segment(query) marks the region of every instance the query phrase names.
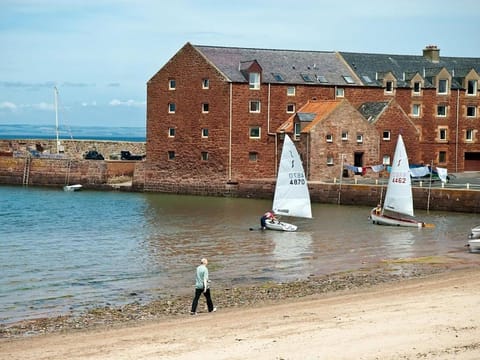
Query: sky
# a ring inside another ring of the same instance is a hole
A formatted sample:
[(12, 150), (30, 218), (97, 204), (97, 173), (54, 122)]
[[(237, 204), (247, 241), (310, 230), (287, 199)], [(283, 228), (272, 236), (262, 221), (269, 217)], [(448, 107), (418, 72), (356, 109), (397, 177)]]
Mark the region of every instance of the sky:
[(158, 71), (186, 44), (274, 49), (357, 52), (391, 54), (421, 55), (426, 45), (438, 45), (441, 56), (480, 57), (478, 33), (478, 17), (480, 6), (479, 0), (457, 0), (453, 2), (427, 0), (203, 0), (0, 0), (0, 124), (27, 124), (46, 125), (55, 123), (54, 86), (58, 88), (59, 122), (73, 126), (146, 127), (146, 83)]

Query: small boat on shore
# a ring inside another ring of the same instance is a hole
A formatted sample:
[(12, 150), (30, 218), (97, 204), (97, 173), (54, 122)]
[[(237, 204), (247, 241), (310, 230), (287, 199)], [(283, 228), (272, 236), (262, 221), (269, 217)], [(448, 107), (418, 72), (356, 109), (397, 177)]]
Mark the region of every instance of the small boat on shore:
[(470, 234), (468, 236), (469, 239), (480, 239), (480, 225), (477, 225), (471, 229)]

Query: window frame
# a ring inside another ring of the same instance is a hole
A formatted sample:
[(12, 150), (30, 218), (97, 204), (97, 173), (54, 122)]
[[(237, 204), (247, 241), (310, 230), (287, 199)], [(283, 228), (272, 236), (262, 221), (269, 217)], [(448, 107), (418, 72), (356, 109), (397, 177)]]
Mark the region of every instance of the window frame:
[(385, 131), (382, 131), (382, 140), (386, 141), (390, 141), (391, 139), (391, 131), (387, 130), (383, 130)]
[[(259, 100), (250, 100), (249, 103), (249, 113), (261, 113), (261, 101)], [(257, 104), (257, 106), (252, 106), (255, 104)]]
[(421, 115), (421, 104), (415, 103), (413, 103), (412, 106), (412, 116), (415, 117), (420, 117)]
[(250, 72), (249, 75), (249, 89), (252, 90), (259, 90), (260, 88), (261, 78), (261, 74), (257, 72)]
[(170, 151), (167, 152), (167, 156), (169, 161), (172, 161), (176, 159), (176, 156), (175, 151), (170, 150)]
[(342, 87), (336, 87), (335, 92), (336, 99), (337, 98), (344, 98), (345, 96), (345, 89)]
[(470, 129), (466, 129), (465, 134), (465, 141), (468, 142), (473, 142), (474, 134), (474, 129), (472, 129), (468, 128)]
[[(467, 105), (466, 110), (466, 117), (469, 118), (476, 118), (477, 116), (477, 106), (473, 105)], [(472, 109), (473, 111), (473, 115), (469, 115), (469, 110)]]
[(176, 104), (172, 102), (170, 103), (168, 103), (168, 113), (171, 114), (175, 114), (176, 112)]
[[(478, 88), (478, 80), (472, 79), (468, 80), (467, 79), (466, 94), (468, 96), (477, 96)], [(473, 84), (472, 85), (472, 86), (469, 85)], [(473, 90), (470, 90), (471, 89)]]
[(209, 113), (209, 103), (202, 103), (202, 113), (205, 114)]
[(286, 112), (287, 113), (295, 113), (295, 103), (287, 103)]
[(326, 134), (326, 135), (325, 139), (327, 143), (333, 143), (333, 134), (330, 133)]
[(438, 130), (438, 140), (442, 142), (444, 142), (448, 141), (448, 128), (446, 127), (439, 127)]
[(296, 87), (294, 86), (288, 86), (287, 89), (287, 96), (296, 96)]
[(209, 137), (209, 133), (208, 128), (202, 128), (201, 131), (201, 137), (203, 138), (207, 138)]
[(201, 161), (208, 161), (209, 159), (209, 153), (205, 151), (202, 151), (201, 154)]
[(176, 80), (174, 79), (169, 79), (168, 86), (169, 86), (169, 90), (175, 90), (176, 88)]
[[(443, 104), (437, 104), (436, 117), (444, 118), (447, 117), (447, 105)], [(443, 113), (439, 110), (443, 109), (444, 110)]]
[(208, 78), (204, 78), (203, 80), (202, 78), (202, 89), (209, 89), (210, 87), (210, 82)]
[(169, 127), (168, 130), (168, 137), (170, 138), (174, 138), (176, 134), (176, 129), (172, 127)]
[(261, 139), (261, 127), (259, 126), (251, 126), (249, 129), (249, 138), (252, 139)]
[(341, 135), (341, 140), (344, 141), (348, 141), (348, 130), (342, 130)]
[(412, 92), (414, 95), (418, 95), (421, 94), (422, 87), (422, 83), (420, 81), (416, 81), (413, 83)]
[(439, 79), (438, 82), (437, 94), (443, 95), (447, 95), (448, 94), (449, 86), (449, 80), (447, 79)]

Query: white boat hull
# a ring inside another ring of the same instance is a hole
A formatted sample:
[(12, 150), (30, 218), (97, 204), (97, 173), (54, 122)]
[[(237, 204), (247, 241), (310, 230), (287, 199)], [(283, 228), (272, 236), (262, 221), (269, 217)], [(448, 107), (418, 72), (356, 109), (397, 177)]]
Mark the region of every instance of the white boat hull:
[(76, 185), (67, 185), (63, 187), (64, 191), (68, 192), (79, 191), (83, 186), (79, 184), (74, 184)]
[(468, 243), (469, 251), (472, 252), (480, 251), (480, 239), (472, 239), (468, 241)]
[(404, 218), (397, 218), (385, 215), (377, 214), (375, 207), (371, 212), (370, 216), (372, 223), (380, 225), (399, 226), (410, 227), (421, 228), (426, 225), (422, 222), (414, 219)]
[(471, 229), (471, 231), (468, 237), (470, 239), (480, 239), (480, 225), (478, 225)]
[(265, 221), (266, 227), (266, 228), (270, 230), (283, 231), (292, 232), (296, 231), (298, 227), (295, 225), (279, 221), (273, 221), (269, 219)]

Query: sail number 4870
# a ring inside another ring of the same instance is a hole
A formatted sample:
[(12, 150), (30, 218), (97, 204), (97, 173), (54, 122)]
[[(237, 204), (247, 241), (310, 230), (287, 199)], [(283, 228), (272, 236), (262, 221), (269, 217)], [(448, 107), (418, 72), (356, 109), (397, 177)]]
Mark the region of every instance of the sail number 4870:
[(303, 173), (298, 173), (292, 172), (294, 173), (289, 173), (290, 182), (290, 185), (305, 185), (306, 182), (305, 177)]
[(392, 180), (393, 183), (400, 183), (402, 184), (407, 183), (407, 178), (405, 177), (394, 177)]

